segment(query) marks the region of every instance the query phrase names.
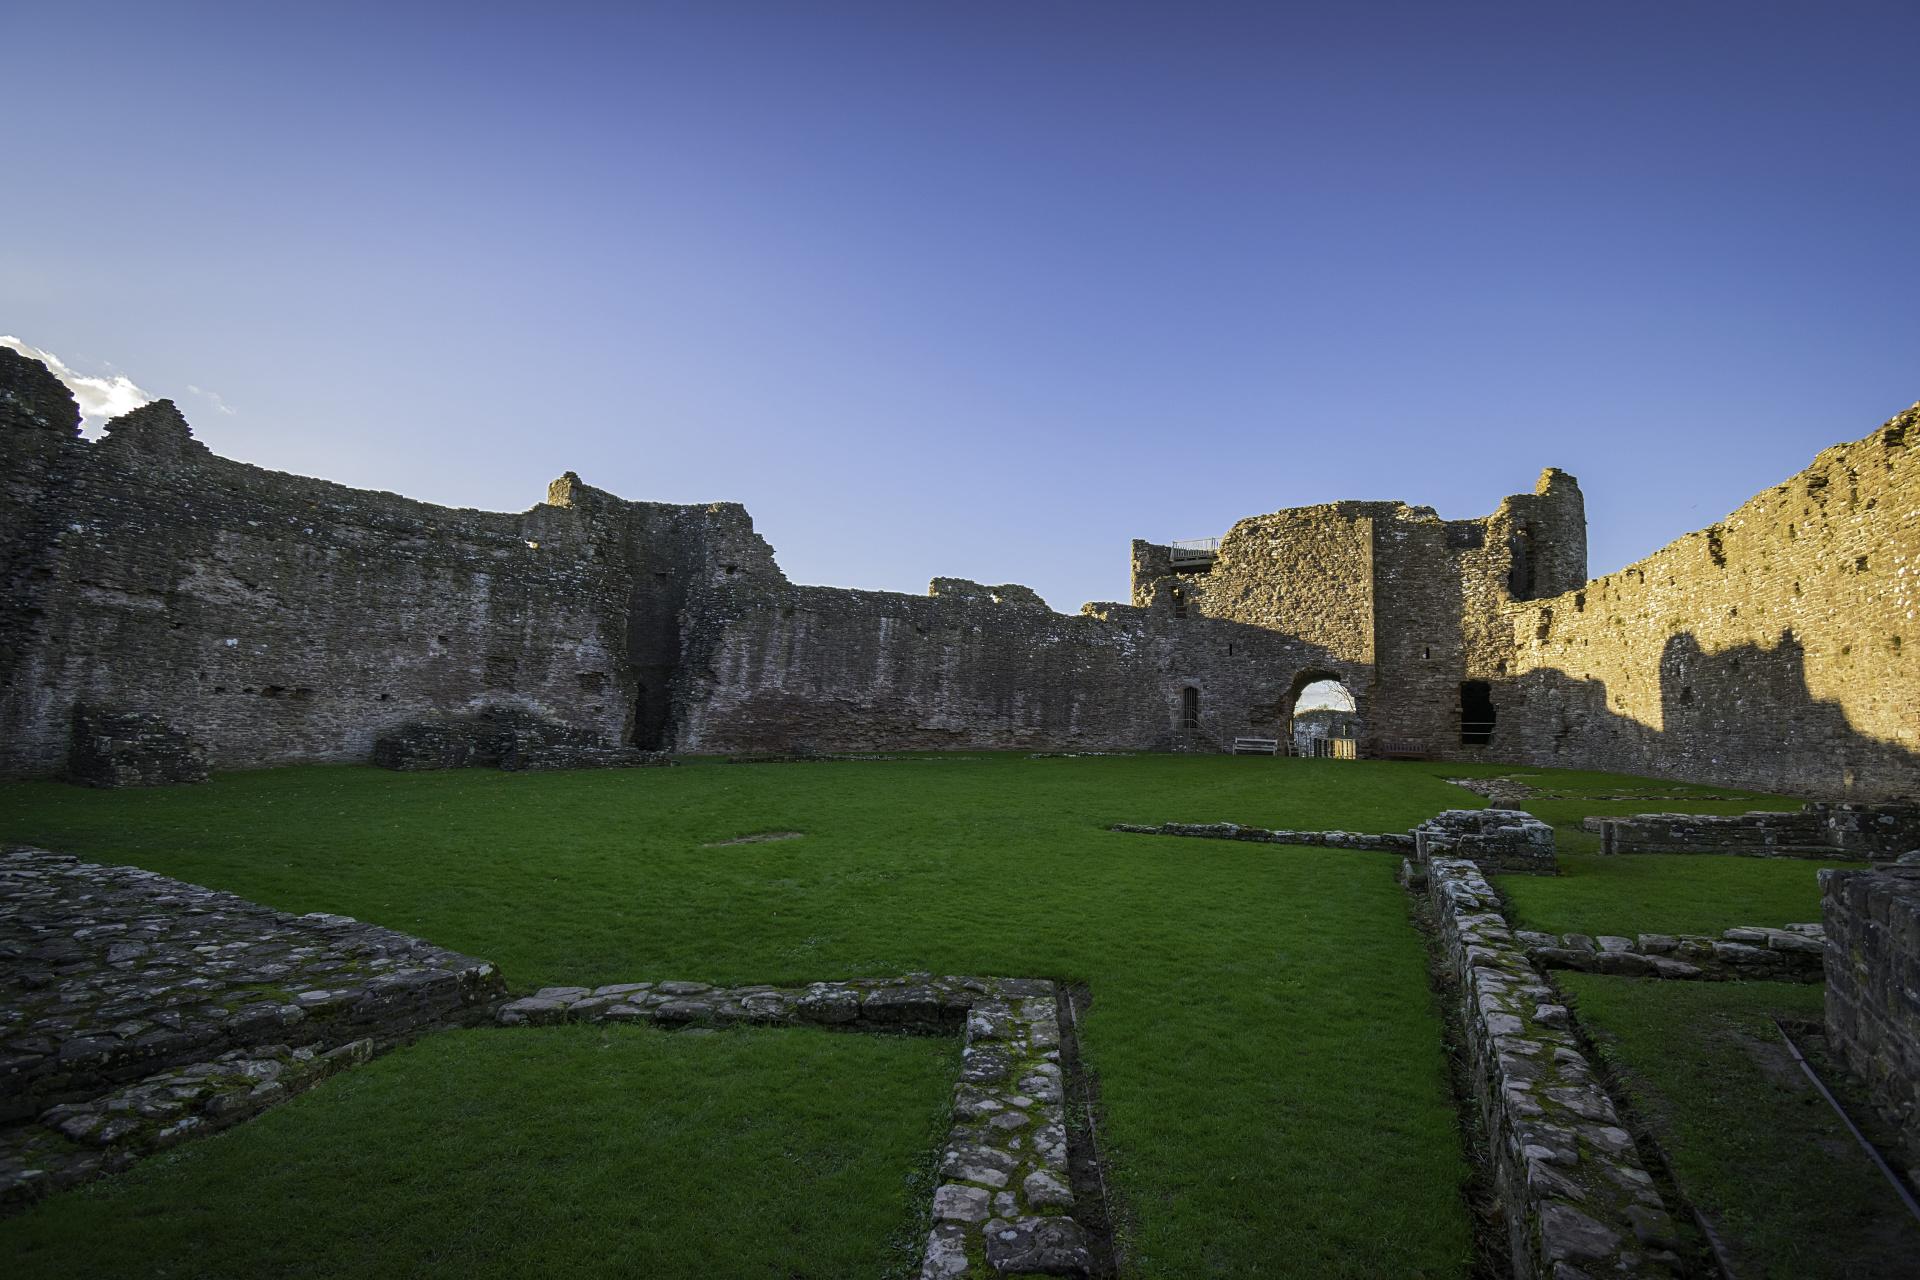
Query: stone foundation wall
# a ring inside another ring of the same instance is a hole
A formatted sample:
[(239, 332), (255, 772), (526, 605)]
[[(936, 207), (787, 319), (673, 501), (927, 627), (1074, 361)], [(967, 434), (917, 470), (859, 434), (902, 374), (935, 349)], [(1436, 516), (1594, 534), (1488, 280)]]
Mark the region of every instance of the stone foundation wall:
[(208, 1061), (231, 1050), (275, 1045), (332, 1048), (362, 1039), (389, 1041), (450, 1020), (503, 996), (505, 987), (493, 966), (394, 931), (341, 916), (294, 915), (132, 867), (95, 864), (37, 849), (13, 848), (0, 855), (0, 1032), (0, 1123), (32, 1115), (56, 1103), (82, 1100), (159, 1071)]
[(547, 988), (497, 1009), (502, 1026), (534, 1026), (573, 1022), (646, 1022), (672, 1027), (692, 1025), (822, 1026), (851, 1031), (963, 1033), (962, 1065), (953, 1096), (953, 1116), (933, 1197), (933, 1220), (918, 1274), (924, 1280), (954, 1280), (978, 1274), (1086, 1277), (1094, 1266), (1087, 1231), (1071, 1216), (1077, 1203), (1069, 1168), (1060, 991), (1045, 979), (946, 977), (922, 973), (896, 978), (814, 983), (804, 987), (751, 986), (723, 988), (700, 982), (676, 981)]
[(1920, 865), (1899, 865), (1862, 871), (1826, 870), (1820, 873), (1826, 941), (1826, 1028), (1833, 1048), (1866, 1086), (1883, 1113), (1900, 1129), (1909, 1170), (1920, 1174)]
[(1447, 810), (1413, 829), (1416, 862), (1426, 863), (1437, 857), (1467, 858), (1487, 870), (1553, 875), (1558, 872), (1553, 828), (1522, 810), (1490, 809)]
[(1208, 824), (1165, 823), (1156, 826), (1132, 824), (1113, 824), (1107, 829), (1119, 833), (1175, 836), (1305, 846), (1391, 852), (1403, 854), (1414, 852), (1415, 844), (1413, 836), (1393, 833), (1359, 833), (1334, 830), (1301, 830), (1265, 829), (1224, 822)]
[(1444, 962), (1458, 984), (1471, 1075), (1485, 1125), (1493, 1174), (1508, 1218), (1513, 1269), (1519, 1280), (1569, 1276), (1667, 1277), (1677, 1274), (1673, 1223), (1618, 1114), (1569, 1030), (1570, 1015), (1518, 946), (1491, 886), (1471, 861), (1438, 857), (1427, 862), (1429, 896)]
[(1695, 852), (1770, 857), (1843, 858), (1889, 860), (1920, 846), (1920, 804), (1812, 803), (1795, 813), (1757, 812), (1731, 816), (1662, 813), (1585, 819), (1584, 828), (1601, 834), (1603, 854)]
[(1824, 930), (1818, 924), (1797, 924), (1784, 928), (1738, 927), (1725, 930), (1720, 936), (1639, 934), (1634, 938), (1516, 931), (1516, 938), (1526, 947), (1529, 958), (1540, 967), (1627, 976), (1683, 980), (1760, 980), (1818, 982), (1824, 977)]

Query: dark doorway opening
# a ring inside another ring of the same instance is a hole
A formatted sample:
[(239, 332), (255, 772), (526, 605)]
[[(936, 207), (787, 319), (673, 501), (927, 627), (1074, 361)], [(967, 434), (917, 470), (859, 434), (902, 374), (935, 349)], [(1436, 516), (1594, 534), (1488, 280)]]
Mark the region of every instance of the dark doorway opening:
[(629, 740), (631, 745), (642, 750), (655, 751), (664, 749), (668, 723), (668, 707), (664, 688), (636, 682), (632, 726)]
[(1199, 728), (1200, 714), (1200, 696), (1198, 688), (1188, 687), (1183, 690), (1182, 709), (1182, 728), (1191, 731)]
[(1484, 681), (1466, 681), (1460, 685), (1460, 741), (1462, 745), (1488, 745), (1494, 728), (1496, 714), (1489, 683)]
[(1520, 525), (1508, 539), (1510, 555), (1509, 588), (1511, 597), (1516, 600), (1533, 599), (1536, 595), (1536, 579), (1533, 528), (1529, 525)]

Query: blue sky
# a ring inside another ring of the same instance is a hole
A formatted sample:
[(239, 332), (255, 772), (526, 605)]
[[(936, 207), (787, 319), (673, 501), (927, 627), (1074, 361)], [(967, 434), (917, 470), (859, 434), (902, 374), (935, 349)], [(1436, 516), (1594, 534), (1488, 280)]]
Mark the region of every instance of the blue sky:
[(1217, 535), (1239, 516), (1342, 497), (1403, 498), (1453, 516), (1481, 515), (1553, 464), (1578, 474), (1588, 497), (1593, 572), (1609, 571), (1710, 520), (1920, 398), (1920, 98), (1911, 87), (1920, 11), (1914, 4), (1307, 5), (998, 3), (210, 6), (61, 2), (7, 14), (9, 129), (0, 214), (0, 332), (177, 401), (216, 451), (266, 465), (458, 505), (521, 510), (563, 469), (630, 498), (744, 501), (795, 580), (921, 592), (935, 574), (1030, 583), (1059, 609), (1126, 595), (1127, 539)]

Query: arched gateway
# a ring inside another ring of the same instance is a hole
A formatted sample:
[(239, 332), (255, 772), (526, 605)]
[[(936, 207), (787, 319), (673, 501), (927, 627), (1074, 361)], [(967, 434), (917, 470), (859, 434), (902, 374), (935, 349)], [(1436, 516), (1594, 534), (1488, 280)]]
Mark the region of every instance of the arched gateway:
[(1291, 754), (1312, 757), (1352, 759), (1357, 757), (1363, 727), (1357, 698), (1341, 678), (1331, 671), (1311, 670), (1299, 674), (1292, 683), (1280, 716), (1287, 733), (1287, 746)]

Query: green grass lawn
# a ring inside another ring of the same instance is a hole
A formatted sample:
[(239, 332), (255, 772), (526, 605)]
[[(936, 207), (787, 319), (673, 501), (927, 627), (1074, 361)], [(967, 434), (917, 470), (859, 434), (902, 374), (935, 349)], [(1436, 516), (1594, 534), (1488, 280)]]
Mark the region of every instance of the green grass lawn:
[(1636, 855), (1560, 854), (1560, 876), (1501, 875), (1494, 880), (1511, 905), (1510, 915), (1517, 927), (1557, 933), (1617, 934), (1630, 937), (1639, 932), (1712, 934), (1733, 926), (1780, 926), (1821, 920), (1818, 869), (1866, 865), (1859, 863), (1705, 855)]
[[(1424, 952), (1387, 855), (1109, 834), (1106, 823), (1227, 820), (1270, 827), (1402, 831), (1439, 809), (1481, 804), (1443, 779), (1502, 767), (1170, 756), (1036, 760), (981, 755), (882, 762), (726, 766), (525, 776), (483, 771), (415, 776), (336, 766), (220, 776), (206, 786), (102, 793), (43, 782), (0, 787), (0, 836), (99, 859), (129, 862), (295, 911), (340, 911), (499, 962), (515, 987), (665, 978), (788, 983), (918, 970), (1060, 977), (1091, 985), (1082, 1049), (1101, 1086), (1103, 1146), (1129, 1275), (1462, 1276), (1472, 1264), (1464, 1175)], [(439, 1084), (492, 1038), (458, 1037), (383, 1061), (366, 1083), (334, 1081), (305, 1102), (220, 1140), (218, 1159), (278, 1131), (288, 1161), (325, 1160), (333, 1114), (362, 1088), (410, 1098), (421, 1125), (460, 1128), (457, 1098)], [(288, 1274), (287, 1258), (319, 1248), (365, 1190), (344, 1178), (314, 1213), (286, 1211), (258, 1230), (244, 1186), (204, 1183), (205, 1221), (227, 1222), (235, 1268), (249, 1275)], [(439, 1183), (397, 1175), (382, 1189), (425, 1270), (468, 1270), (458, 1218), (438, 1210)], [(489, 1142), (533, 1152), (566, 1104), (534, 1083), (544, 1071), (507, 1057), (493, 1067), (510, 1102), (489, 1113)], [(890, 1248), (900, 1223), (822, 1217), (805, 1185), (778, 1181), (793, 1204), (767, 1211), (848, 1241), (782, 1242), (806, 1257), (840, 1246), (870, 1257)], [(708, 1212), (702, 1199), (671, 1190), (740, 1166), (700, 1116), (689, 1116), (660, 1185), (681, 1216)], [(112, 1216), (110, 1190), (55, 1202), (0, 1229), (9, 1249), (59, 1214), (72, 1232)], [(593, 1104), (613, 1147), (648, 1108), (641, 1092)], [(154, 1184), (193, 1177), (211, 1142), (136, 1176)], [(580, 1231), (578, 1220), (528, 1216), (518, 1228), (533, 1241)], [(803, 831), (802, 839), (710, 849), (707, 843), (762, 831)], [(789, 1120), (808, 1149), (826, 1142), (832, 1114)], [(591, 1178), (560, 1153), (536, 1166), (529, 1178)], [(867, 1089), (838, 1088), (828, 1109), (861, 1110)], [(925, 1167), (922, 1160), (892, 1161), (897, 1178)], [(865, 1079), (893, 1068), (845, 1067)]]
[(2, 1229), (11, 1277), (240, 1277), (636, 1275), (832, 1278), (898, 1273), (916, 1262), (933, 1172), (930, 1157), (947, 1127), (958, 1040), (844, 1035), (809, 1028), (738, 1034), (672, 1034), (647, 1027), (568, 1027), (538, 1031), (478, 1030), (436, 1035), (335, 1079), (248, 1124), (49, 1202)]
[(1586, 772), (1509, 769), (1507, 773), (1539, 792), (1525, 802), (1529, 811), (1555, 827), (1559, 877), (1495, 876), (1517, 927), (1559, 933), (1634, 935), (1641, 932), (1717, 934), (1729, 926), (1775, 926), (1820, 920), (1819, 868), (1864, 865), (1859, 863), (1710, 855), (1600, 855), (1600, 837), (1581, 828), (1584, 817), (1667, 811), (1721, 814), (1798, 809), (1799, 801), (1755, 792)]
[(1920, 1232), (1880, 1176), (1793, 1062), (1770, 1017), (1819, 1023), (1822, 1013), (1822, 988), (1801, 984), (1652, 982), (1566, 972), (1555, 977), (1573, 997), (1578, 1017), (1629, 1094), (1633, 1109), (1666, 1150), (1684, 1194), (1710, 1218), (1732, 1255), (1739, 1276), (1836, 1280), (1913, 1274), (1920, 1252)]

